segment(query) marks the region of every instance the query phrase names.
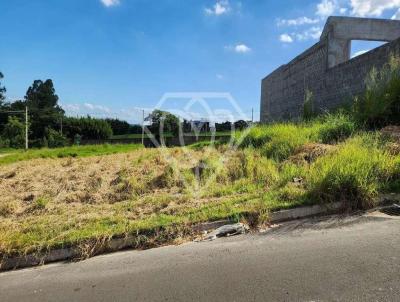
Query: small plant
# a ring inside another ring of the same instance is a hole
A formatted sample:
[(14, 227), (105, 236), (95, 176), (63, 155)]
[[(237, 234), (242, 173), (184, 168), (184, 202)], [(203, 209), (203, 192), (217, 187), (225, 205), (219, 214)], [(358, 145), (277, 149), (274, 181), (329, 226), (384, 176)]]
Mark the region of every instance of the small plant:
[(48, 203), (49, 202), (47, 198), (43, 197), (40, 197), (34, 201), (33, 209), (34, 208), (36, 210), (40, 210), (45, 209)]
[(315, 117), (314, 105), (314, 101), (313, 94), (310, 90), (306, 89), (305, 91), (303, 107), (303, 120), (307, 121), (313, 119), (311, 118)]

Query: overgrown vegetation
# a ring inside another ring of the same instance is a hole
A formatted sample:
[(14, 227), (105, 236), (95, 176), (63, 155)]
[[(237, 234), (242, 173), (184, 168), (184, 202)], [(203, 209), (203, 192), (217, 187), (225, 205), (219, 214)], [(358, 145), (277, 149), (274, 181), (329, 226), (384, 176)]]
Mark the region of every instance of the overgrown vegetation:
[[(383, 132), (375, 127), (399, 123), (397, 84), (400, 80), (394, 71), (389, 78), (373, 70), (371, 75), (377, 82), (360, 98), (351, 111), (341, 111), (295, 123), (286, 123), (258, 126), (250, 129), (242, 141), (243, 132), (237, 132), (234, 137), (235, 149), (223, 143), (213, 146), (208, 142), (199, 143), (188, 148), (139, 149), (135, 146), (79, 146), (63, 149), (49, 149), (0, 154), (0, 231), (0, 253), (4, 256), (42, 251), (61, 246), (78, 246), (84, 257), (93, 254), (112, 237), (134, 236), (137, 247), (146, 247), (176, 240), (181, 236), (192, 236), (191, 225), (201, 222), (226, 218), (245, 221), (253, 227), (266, 222), (270, 211), (303, 205), (341, 201), (351, 208), (367, 208), (373, 206), (379, 193), (400, 192), (400, 127), (389, 127)], [(381, 97), (382, 114), (373, 115), (371, 108), (379, 103), (371, 100), (376, 97)], [(89, 155), (97, 156), (90, 158), (75, 158)], [(16, 162), (35, 158), (32, 162)], [(121, 154), (103, 155), (125, 151)]]
[(374, 68), (369, 74), (366, 80), (366, 84), (367, 88), (364, 94), (356, 98), (352, 109), (352, 113), (354, 117), (361, 125), (372, 128), (381, 127), (388, 124), (400, 124), (400, 57), (396, 56), (392, 56), (389, 62), (383, 66), (380, 70)]

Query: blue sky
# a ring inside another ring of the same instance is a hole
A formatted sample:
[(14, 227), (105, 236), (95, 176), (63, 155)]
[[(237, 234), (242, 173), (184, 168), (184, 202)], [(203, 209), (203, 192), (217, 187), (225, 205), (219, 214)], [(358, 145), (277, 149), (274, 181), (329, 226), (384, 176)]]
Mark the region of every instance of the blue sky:
[[(89, 114), (97, 116), (116, 116), (134, 122), (140, 121), (141, 115), (139, 108), (153, 108), (166, 92), (229, 92), (246, 115), (250, 116), (252, 107), (258, 120), (259, 112), (260, 88), (261, 79), (273, 70), (317, 42), (327, 15), (343, 15), (400, 18), (400, 0), (259, 0), (238, 1), (232, 0), (65, 0), (0, 0), (0, 20), (2, 29), (0, 47), (0, 71), (6, 76), (3, 82), (7, 89), (7, 97), (11, 100), (22, 98), (30, 84), (36, 79), (52, 78), (61, 103), (69, 115)], [(353, 54), (377, 45), (369, 43), (354, 43)], [(216, 105), (211, 99), (209, 107), (223, 109), (224, 105)]]

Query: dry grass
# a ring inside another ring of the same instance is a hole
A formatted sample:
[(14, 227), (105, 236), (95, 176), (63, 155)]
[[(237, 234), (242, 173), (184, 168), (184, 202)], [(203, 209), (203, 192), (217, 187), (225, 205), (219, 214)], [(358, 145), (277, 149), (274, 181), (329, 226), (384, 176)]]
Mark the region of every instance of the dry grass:
[(307, 163), (309, 164), (313, 162), (318, 158), (327, 154), (335, 150), (335, 146), (326, 144), (316, 143), (308, 143), (296, 149), (293, 155), (288, 158), (289, 161), (298, 164), (303, 164)]
[[(77, 245), (82, 247), (83, 255), (99, 249), (99, 245), (114, 236), (124, 236), (128, 234), (136, 234), (145, 241), (141, 236), (152, 238), (151, 234), (156, 230), (165, 237), (177, 239), (180, 234), (166, 234), (164, 228), (189, 225), (198, 222), (228, 217), (246, 211), (246, 202), (260, 196), (276, 176), (273, 164), (266, 165), (263, 169), (255, 164), (258, 160), (269, 161), (254, 153), (238, 151), (227, 158), (221, 157), (224, 146), (220, 150), (205, 148), (201, 150), (184, 150), (180, 148), (164, 149), (143, 149), (128, 153), (84, 158), (35, 159), (2, 166), (0, 172), (0, 255), (20, 254), (41, 251), (60, 246)], [(255, 178), (259, 178), (260, 186), (255, 185)], [(153, 238), (157, 243), (162, 240)]]

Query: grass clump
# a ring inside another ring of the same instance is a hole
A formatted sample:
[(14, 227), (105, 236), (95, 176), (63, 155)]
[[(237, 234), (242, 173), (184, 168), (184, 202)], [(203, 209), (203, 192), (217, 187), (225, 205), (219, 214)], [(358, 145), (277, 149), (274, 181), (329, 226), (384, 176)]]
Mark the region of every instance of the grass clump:
[(318, 159), (311, 165), (307, 174), (307, 185), (310, 198), (314, 198), (319, 202), (333, 202), (340, 201), (348, 203), (352, 208), (367, 208), (373, 205), (373, 198), (389, 184), (396, 174), (395, 158), (389, 155), (386, 151), (379, 148), (378, 143), (372, 144), (366, 143), (375, 139), (368, 135), (356, 137), (340, 145), (338, 150)]
[(321, 118), (321, 122), (319, 131), (318, 135), (321, 142), (327, 144), (337, 143), (338, 142), (343, 141), (351, 136), (356, 132), (357, 128), (356, 122), (354, 120), (350, 115), (340, 112), (335, 114), (327, 114)]
[(356, 99), (353, 105), (352, 112), (355, 118), (361, 125), (374, 128), (383, 126), (389, 124), (400, 124), (400, 57), (392, 56), (387, 64), (384, 65), (380, 70), (373, 68), (365, 80), (366, 85), (366, 89), (365, 93), (357, 98)]
[[(259, 149), (261, 153), (267, 157), (277, 161), (281, 161), (289, 157), (295, 149), (309, 141), (310, 141), (310, 135), (312, 134), (308, 128), (302, 125), (290, 124), (275, 124), (271, 125), (265, 125), (252, 128), (242, 142), (240, 147), (251, 147)], [(241, 137), (239, 132), (235, 139), (237, 140)]]

